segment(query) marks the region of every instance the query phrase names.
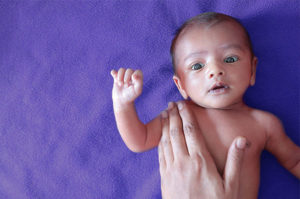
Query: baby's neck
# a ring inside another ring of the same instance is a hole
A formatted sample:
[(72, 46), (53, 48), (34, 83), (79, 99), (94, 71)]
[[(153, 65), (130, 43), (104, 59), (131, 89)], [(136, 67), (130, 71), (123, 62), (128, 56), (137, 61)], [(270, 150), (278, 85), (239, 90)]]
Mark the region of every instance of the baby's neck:
[(237, 111), (246, 111), (250, 109), (250, 107), (248, 106), (242, 101), (231, 105), (223, 108), (210, 108), (199, 105), (192, 101), (190, 101), (188, 102), (194, 105), (202, 108), (211, 110), (212, 111), (222, 111), (226, 112)]

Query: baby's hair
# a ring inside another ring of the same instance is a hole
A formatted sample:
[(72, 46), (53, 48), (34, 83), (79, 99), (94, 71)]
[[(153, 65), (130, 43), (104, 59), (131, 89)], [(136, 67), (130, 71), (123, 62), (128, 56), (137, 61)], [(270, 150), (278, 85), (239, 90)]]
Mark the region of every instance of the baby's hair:
[(245, 34), (246, 38), (250, 51), (251, 55), (254, 56), (254, 55), (250, 38), (249, 34), (247, 31), (240, 22), (236, 19), (230, 16), (221, 13), (211, 12), (206, 12), (201, 14), (200, 14), (190, 19), (180, 26), (176, 31), (174, 35), (175, 35), (172, 41), (170, 49), (170, 53), (172, 58), (172, 62), (174, 73), (176, 74), (175, 53), (174, 53), (176, 46), (177, 41), (181, 34), (182, 34), (189, 29), (197, 25), (203, 24), (207, 26), (212, 26), (221, 22), (228, 21), (236, 23), (241, 27)]

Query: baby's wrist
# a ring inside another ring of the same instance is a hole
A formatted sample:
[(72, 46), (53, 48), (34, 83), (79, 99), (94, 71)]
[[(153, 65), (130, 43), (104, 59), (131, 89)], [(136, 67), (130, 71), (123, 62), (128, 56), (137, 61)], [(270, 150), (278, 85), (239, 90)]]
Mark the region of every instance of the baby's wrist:
[(115, 100), (113, 100), (113, 107), (115, 112), (119, 112), (128, 110), (130, 108), (134, 107), (134, 102), (127, 102)]

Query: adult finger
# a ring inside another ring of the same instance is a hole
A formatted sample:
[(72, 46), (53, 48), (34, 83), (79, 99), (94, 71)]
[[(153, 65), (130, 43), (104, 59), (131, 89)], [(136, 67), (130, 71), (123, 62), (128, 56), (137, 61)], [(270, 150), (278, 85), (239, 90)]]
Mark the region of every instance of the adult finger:
[(247, 141), (246, 138), (242, 137), (238, 137), (236, 138), (235, 138), (230, 147), (227, 155), (227, 159), (225, 167), (224, 176), (224, 181), (225, 191), (230, 193), (233, 194), (234, 198), (238, 196), (237, 195), (239, 190), (239, 185), (240, 173), (242, 166), (245, 149), (247, 145)]
[(159, 145), (159, 147), (163, 155), (165, 163), (166, 166), (172, 163), (174, 159), (174, 157), (171, 143), (169, 133), (169, 122), (168, 115), (167, 111), (163, 111), (161, 115), (162, 132), (162, 136)]
[(160, 143), (159, 142), (158, 149), (158, 153), (159, 163), (160, 173), (164, 172), (163, 171), (166, 167), (166, 162), (164, 153), (162, 144)]
[(187, 146), (188, 151), (191, 156), (194, 155), (198, 155), (210, 157), (210, 155), (208, 151), (207, 150), (206, 145), (199, 126), (195, 117), (187, 104), (183, 102), (179, 102), (178, 105), (180, 116), (182, 120), (183, 126), (183, 130)]
[(185, 139), (183, 132), (182, 126), (182, 122), (176, 105), (172, 102), (170, 102), (169, 105), (169, 113), (170, 131), (169, 129), (170, 134), (170, 138), (174, 154), (174, 158), (175, 160), (180, 158), (180, 157), (188, 155), (188, 152)]

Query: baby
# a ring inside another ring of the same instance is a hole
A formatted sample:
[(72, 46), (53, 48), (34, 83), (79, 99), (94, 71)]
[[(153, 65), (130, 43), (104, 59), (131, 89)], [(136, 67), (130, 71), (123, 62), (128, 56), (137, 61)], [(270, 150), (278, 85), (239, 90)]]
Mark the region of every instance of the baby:
[[(248, 33), (238, 21), (227, 15), (216, 13), (203, 13), (187, 21), (178, 31), (172, 42), (171, 51), (174, 73), (173, 80), (182, 96), (186, 101), (187, 106), (190, 106), (197, 120), (204, 137), (206, 145), (216, 164), (218, 170), (222, 175), (226, 161), (227, 152), (234, 138), (238, 136), (246, 137), (252, 146), (246, 152), (241, 172), (240, 189), (240, 198), (249, 199), (257, 198), (259, 184), (260, 154), (265, 149), (274, 154), (280, 163), (294, 175), (300, 178), (300, 148), (296, 145), (286, 136), (280, 121), (272, 114), (249, 107), (243, 101), (243, 96), (247, 88), (255, 84), (257, 58), (253, 53)], [(141, 152), (152, 148), (158, 145), (161, 137), (161, 116), (157, 117), (145, 125), (140, 121), (135, 110), (134, 101), (142, 92), (143, 76), (141, 70), (121, 69), (111, 72), (114, 79), (114, 84), (112, 94), (114, 111), (118, 128), (122, 138), (128, 147), (135, 152)]]

